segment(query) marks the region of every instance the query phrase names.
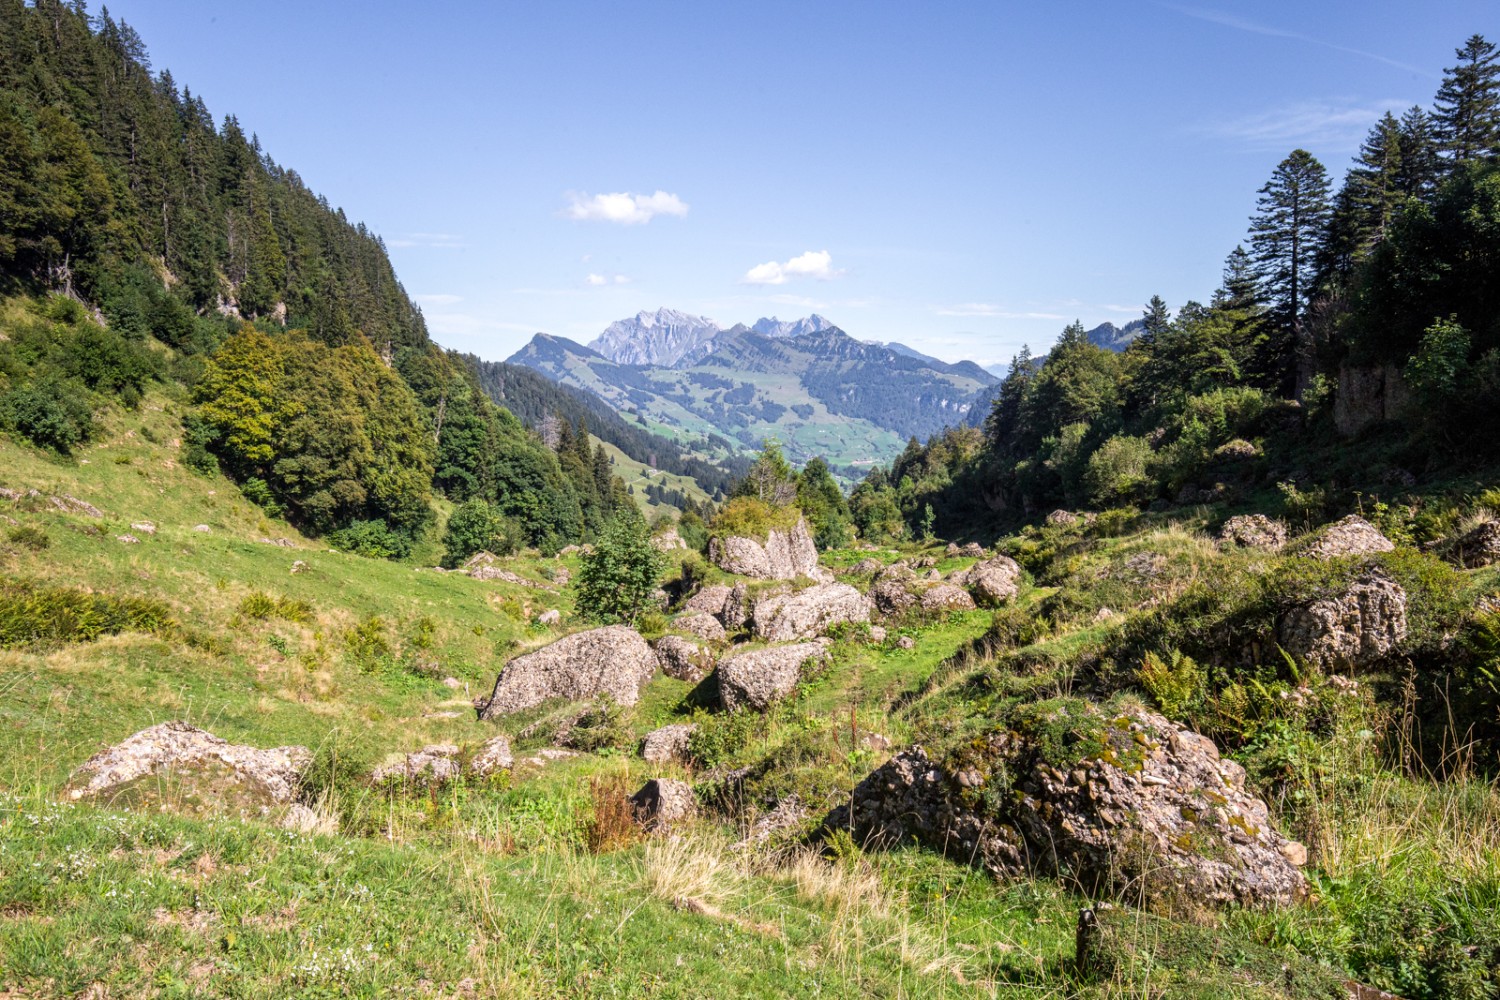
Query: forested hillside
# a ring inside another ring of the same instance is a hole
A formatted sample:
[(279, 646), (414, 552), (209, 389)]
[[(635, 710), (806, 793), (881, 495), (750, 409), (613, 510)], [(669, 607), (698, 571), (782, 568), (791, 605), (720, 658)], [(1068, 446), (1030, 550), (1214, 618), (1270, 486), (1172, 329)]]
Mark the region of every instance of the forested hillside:
[(1079, 324), (1071, 325), (1044, 358), (1017, 354), (982, 429), (949, 430), (908, 448), (890, 468), (873, 471), (855, 496), (874, 524), (895, 504), (913, 531), (931, 508), (940, 534), (972, 533), (1027, 520), (1059, 507), (1243, 502), (1261, 492), (1302, 520), (1349, 509), (1365, 496), (1420, 519), (1423, 506), (1409, 491), (1470, 473), (1495, 461), (1500, 355), (1500, 69), (1495, 45), (1476, 35), (1459, 48), (1430, 109), (1417, 107), (1375, 121), (1353, 164), (1335, 184), (1325, 166), (1304, 149), (1289, 153), (1260, 190), (1245, 242), (1227, 255), (1222, 284), (1205, 303), (1190, 301), (1173, 310), (1157, 296), (1147, 303), (1140, 333), (1119, 353), (1098, 346)]
[[(555, 451), (487, 395), (476, 366), (437, 347), (395, 275), (381, 239), (309, 190), (294, 171), (277, 164), (232, 114), (216, 122), (203, 99), (162, 71), (153, 75), (144, 45), (131, 26), (78, 4), (0, 0), (0, 292), (8, 298), (0, 347), (0, 428), (63, 456), (95, 435), (104, 407), (134, 408), (154, 389), (193, 403), (182, 428), (183, 459), (206, 474), (221, 468), (265, 510), (364, 555), (401, 556), (436, 528), (436, 499), (485, 504), (508, 535), (549, 549), (593, 536), (614, 513), (636, 509), (608, 471), (608, 457), (579, 447)], [(528, 405), (582, 424), (585, 408), (555, 393), (528, 396)], [(620, 433), (639, 452), (650, 453), (649, 443)], [(686, 470), (689, 463), (674, 453), (667, 459)]]

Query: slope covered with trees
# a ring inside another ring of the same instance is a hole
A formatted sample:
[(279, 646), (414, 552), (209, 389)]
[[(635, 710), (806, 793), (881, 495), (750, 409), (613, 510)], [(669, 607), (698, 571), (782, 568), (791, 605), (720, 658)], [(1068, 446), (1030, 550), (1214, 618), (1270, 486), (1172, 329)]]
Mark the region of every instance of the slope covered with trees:
[(1492, 395), (1500, 383), (1500, 64), (1495, 45), (1476, 35), (1459, 48), (1430, 110), (1417, 107), (1376, 121), (1351, 167), (1336, 188), (1323, 164), (1304, 149), (1291, 151), (1260, 190), (1245, 243), (1228, 254), (1221, 286), (1206, 303), (1186, 302), (1174, 314), (1155, 296), (1143, 314), (1144, 332), (1119, 354), (1094, 345), (1079, 323), (1068, 327), (1044, 358), (1020, 351), (995, 396), (982, 436), (969, 429), (950, 430), (910, 446), (890, 468), (872, 472), (854, 495), (855, 520), (914, 532), (931, 507), (940, 533), (961, 534), (1030, 519), (1056, 508), (1235, 501), (1272, 488), (1303, 515), (1352, 506), (1360, 495), (1394, 497), (1413, 484), (1461, 474), (1494, 462), (1497, 421)]

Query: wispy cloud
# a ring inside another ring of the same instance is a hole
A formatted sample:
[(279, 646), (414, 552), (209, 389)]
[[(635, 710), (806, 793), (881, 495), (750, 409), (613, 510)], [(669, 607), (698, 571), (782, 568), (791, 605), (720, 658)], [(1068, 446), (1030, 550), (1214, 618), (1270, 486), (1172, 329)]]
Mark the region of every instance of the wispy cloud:
[(413, 294), (410, 298), (419, 305), (439, 307), (453, 305), (464, 300), (462, 296), (451, 294)]
[(795, 278), (813, 278), (819, 280), (829, 280), (843, 273), (832, 268), (831, 253), (825, 251), (808, 251), (785, 262), (770, 261), (750, 268), (742, 279), (742, 283), (754, 285), (782, 285)]
[(1397, 111), (1411, 105), (1409, 101), (1390, 99), (1371, 103), (1330, 100), (1299, 101), (1264, 111), (1207, 125), (1201, 130), (1208, 134), (1258, 148), (1282, 149), (1297, 145), (1342, 149), (1355, 148), (1385, 111)]
[(1437, 75), (1428, 70), (1405, 63), (1379, 54), (1337, 44), (1289, 30), (1251, 20), (1230, 12), (1209, 8), (1188, 7), (1161, 1), (1158, 5), (1187, 16), (1240, 31), (1264, 36), (1289, 39), (1372, 60), (1426, 77), (1436, 79)]
[(952, 317), (977, 317), (981, 318), (1067, 320), (1067, 316), (1057, 313), (1041, 311), (1021, 311), (1010, 309), (994, 304), (977, 302), (934, 307), (933, 311), (937, 316)]
[(621, 273), (610, 276), (594, 273), (589, 273), (585, 280), (586, 284), (592, 287), (602, 287), (612, 285), (621, 285), (628, 284), (630, 279)]
[(385, 241), (387, 248), (434, 248), (443, 249), (462, 248), (467, 245), (462, 237), (456, 234), (419, 232), (402, 234)]
[(590, 195), (583, 192), (568, 192), (568, 204), (563, 211), (563, 216), (576, 221), (596, 221), (627, 225), (645, 224), (658, 215), (682, 217), (688, 213), (690, 206), (675, 194), (659, 190), (652, 194), (624, 193), (605, 193)]

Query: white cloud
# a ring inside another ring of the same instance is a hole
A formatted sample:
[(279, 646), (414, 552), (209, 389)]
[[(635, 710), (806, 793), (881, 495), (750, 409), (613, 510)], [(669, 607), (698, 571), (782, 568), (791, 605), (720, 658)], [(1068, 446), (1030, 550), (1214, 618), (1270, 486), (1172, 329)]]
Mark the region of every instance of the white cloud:
[(385, 241), (387, 248), (436, 248), (440, 249), (463, 248), (466, 244), (461, 236), (455, 234), (418, 232), (403, 234)]
[(562, 213), (568, 218), (578, 221), (600, 221), (626, 225), (645, 224), (657, 215), (686, 216), (690, 207), (675, 194), (659, 190), (649, 195), (623, 192), (591, 195), (580, 192), (568, 192), (569, 203)]
[(585, 280), (587, 285), (594, 287), (600, 287), (610, 285), (624, 285), (629, 283), (630, 279), (626, 276), (622, 274), (616, 274), (612, 276), (608, 276), (594, 273), (589, 273)]
[(448, 306), (463, 301), (463, 296), (449, 294), (415, 294), (410, 297), (421, 306)]
[(1299, 101), (1261, 112), (1210, 124), (1203, 131), (1217, 137), (1233, 140), (1255, 148), (1284, 149), (1290, 146), (1314, 146), (1341, 150), (1355, 148), (1386, 111), (1400, 111), (1413, 102), (1390, 99), (1372, 103), (1354, 104), (1346, 101), (1324, 100)]
[(754, 266), (743, 276), (742, 283), (756, 285), (782, 285), (794, 278), (810, 277), (819, 280), (829, 280), (843, 273), (832, 269), (830, 253), (826, 251), (808, 251), (783, 263), (772, 261)]
[(590, 273), (586, 278), (586, 283), (591, 286), (602, 286), (608, 283), (608, 279), (602, 275)]

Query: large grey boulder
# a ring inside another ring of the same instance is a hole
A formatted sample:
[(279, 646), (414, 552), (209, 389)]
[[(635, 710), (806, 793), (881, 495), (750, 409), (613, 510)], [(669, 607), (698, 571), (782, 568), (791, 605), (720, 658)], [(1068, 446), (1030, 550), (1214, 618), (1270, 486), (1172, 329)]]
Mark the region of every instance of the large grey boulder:
[(687, 763), (690, 759), (690, 739), (698, 726), (691, 724), (672, 724), (661, 727), (646, 734), (642, 744), (642, 756), (646, 761), (654, 763)]
[(188, 812), (222, 811), (244, 815), (263, 813), (270, 807), (288, 805), (297, 798), (303, 773), (313, 758), (305, 747), (293, 746), (264, 749), (234, 744), (183, 721), (170, 721), (144, 729), (90, 758), (73, 773), (65, 791), (69, 800), (92, 800), (129, 806), (152, 804)]
[(655, 653), (640, 635), (627, 626), (614, 625), (569, 635), (535, 651), (512, 659), (499, 674), (491, 697), (479, 707), (479, 718), (490, 719), (529, 708), (555, 697), (576, 700), (602, 694), (611, 696), (619, 705), (635, 705), (641, 687), (653, 676), (659, 665)]
[(634, 795), (629, 799), (636, 821), (648, 831), (657, 833), (666, 832), (674, 826), (692, 818), (697, 814), (697, 801), (691, 785), (683, 781), (672, 779), (654, 779), (649, 781)]
[(684, 604), (684, 611), (701, 613), (717, 616), (721, 615), (731, 592), (731, 588), (724, 585), (710, 585), (703, 588), (691, 596)]
[(870, 621), (871, 601), (853, 587), (842, 583), (825, 583), (803, 590), (794, 594), (769, 597), (756, 604), (752, 616), (753, 631), (758, 638), (772, 642), (789, 642), (814, 638), (825, 634), (835, 624)]
[(989, 607), (996, 606), (1012, 599), (1018, 594), (1022, 572), (1021, 567), (1013, 559), (1000, 555), (976, 564), (961, 576), (961, 581), (968, 589), (977, 605)]
[(693, 683), (701, 681), (713, 668), (715, 661), (713, 653), (707, 648), (691, 640), (676, 635), (666, 635), (657, 640), (654, 648), (664, 673), (676, 679)]
[(1247, 790), (1242, 767), (1221, 758), (1213, 742), (1152, 713), (1137, 710), (1113, 719), (1096, 714), (1101, 749), (1062, 768), (1047, 764), (1031, 738), (1006, 729), (993, 733), (978, 752), (972, 746), (948, 768), (917, 747), (900, 753), (855, 787), (851, 803), (828, 815), (826, 829), (849, 829), (866, 846), (896, 845), (914, 838), (963, 861), (982, 865), (999, 876), (1014, 876), (1032, 872), (1069, 877), (1087, 890), (1173, 903), (1262, 905), (1291, 903), (1304, 893), (1305, 848), (1281, 836), (1271, 824), (1266, 804)]
[(718, 617), (728, 632), (736, 632), (744, 628), (749, 622), (751, 603), (748, 585), (742, 581), (732, 588)]
[(823, 643), (810, 642), (733, 653), (721, 660), (717, 669), (721, 701), (727, 710), (733, 711), (743, 708), (764, 712), (773, 704), (791, 693), (801, 678), (804, 663), (827, 656)]
[(1375, 662), (1390, 652), (1405, 638), (1407, 630), (1407, 595), (1402, 587), (1381, 570), (1373, 568), (1357, 577), (1336, 593), (1293, 608), (1283, 614), (1278, 624), (1279, 645), (1296, 659), (1316, 664), (1326, 669), (1342, 670)]
[(1288, 533), (1286, 525), (1282, 521), (1272, 519), (1262, 514), (1235, 515), (1228, 519), (1221, 528), (1218, 537), (1220, 544), (1227, 548), (1238, 547), (1267, 550), (1279, 549), (1287, 541)]
[(936, 613), (958, 610), (974, 610), (976, 605), (969, 593), (961, 587), (951, 583), (938, 583), (922, 591), (919, 597), (920, 606), (924, 611)]
[(673, 620), (672, 626), (707, 642), (723, 642), (727, 637), (726, 630), (718, 618), (702, 612), (688, 612)]
[(879, 614), (885, 617), (896, 617), (916, 606), (919, 598), (910, 589), (906, 583), (899, 579), (885, 579), (877, 582), (870, 589), (869, 596)]
[(759, 579), (790, 580), (800, 577), (822, 579), (824, 575), (818, 565), (816, 548), (805, 518), (800, 518), (791, 529), (770, 531), (764, 541), (736, 536), (711, 539), (709, 551), (710, 561), (727, 572)]
[(1295, 553), (1326, 561), (1341, 557), (1372, 554), (1392, 551), (1395, 545), (1370, 523), (1357, 515), (1351, 515), (1323, 527), (1295, 545)]
[(1437, 549), (1443, 558), (1462, 568), (1474, 569), (1488, 566), (1500, 561), (1500, 521), (1485, 520), (1463, 533), (1438, 545)]

